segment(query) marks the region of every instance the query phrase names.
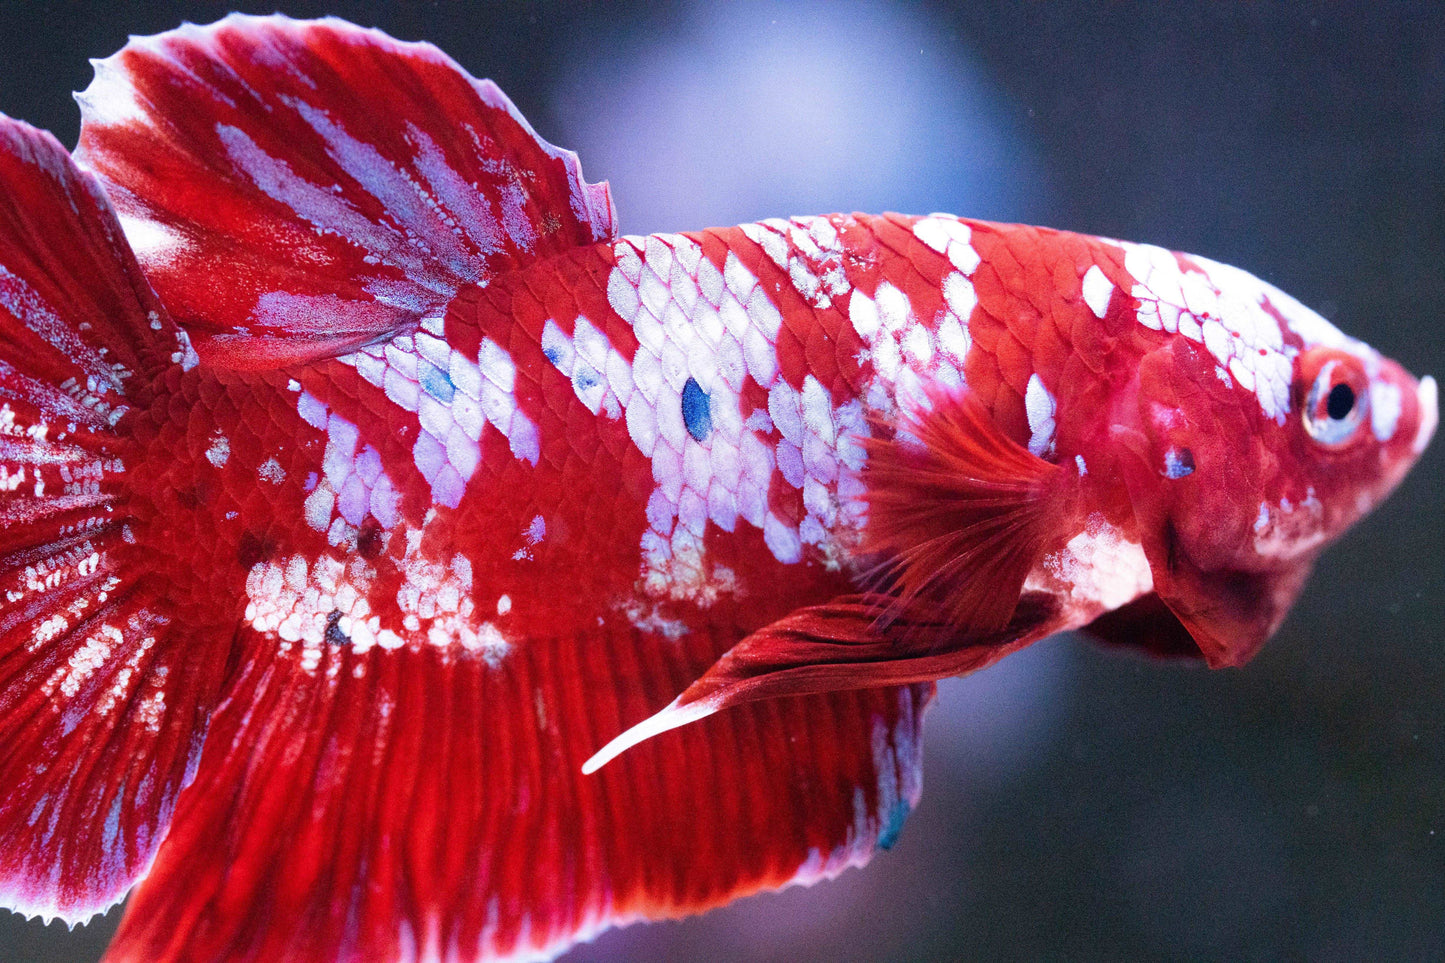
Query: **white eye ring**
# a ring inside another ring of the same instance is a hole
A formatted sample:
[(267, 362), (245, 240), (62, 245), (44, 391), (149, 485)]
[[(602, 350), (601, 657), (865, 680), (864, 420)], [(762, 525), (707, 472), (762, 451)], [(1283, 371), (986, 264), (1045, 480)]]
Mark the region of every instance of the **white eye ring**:
[(1322, 445), (1337, 446), (1349, 441), (1365, 418), (1368, 405), (1368, 392), (1358, 391), (1346, 381), (1334, 381), (1332, 375), (1339, 362), (1332, 359), (1321, 368), (1307, 396), (1302, 413), (1303, 424), (1310, 436)]

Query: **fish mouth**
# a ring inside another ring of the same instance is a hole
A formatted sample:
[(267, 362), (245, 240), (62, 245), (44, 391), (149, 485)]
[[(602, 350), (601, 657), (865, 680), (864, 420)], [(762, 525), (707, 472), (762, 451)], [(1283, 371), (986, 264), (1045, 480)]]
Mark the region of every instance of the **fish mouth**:
[(1412, 447), (1413, 453), (1417, 455), (1423, 452), (1433, 437), (1438, 424), (1438, 391), (1437, 384), (1433, 376), (1426, 375), (1419, 381), (1416, 391), (1420, 412), (1420, 420)]

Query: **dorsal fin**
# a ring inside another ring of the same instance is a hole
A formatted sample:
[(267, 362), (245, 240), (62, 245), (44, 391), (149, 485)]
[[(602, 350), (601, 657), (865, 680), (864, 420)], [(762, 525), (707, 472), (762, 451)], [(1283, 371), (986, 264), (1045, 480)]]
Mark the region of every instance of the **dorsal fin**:
[(76, 158), (104, 182), (153, 285), (207, 360), (239, 367), (268, 367), (330, 356), (404, 332), (424, 318), (439, 317), (460, 286), (486, 281), (535, 259), (615, 236), (615, 215), (606, 185), (585, 183), (576, 156), (541, 140), (494, 83), (477, 80), (429, 43), (406, 43), (333, 19), (310, 21), (232, 15), (213, 25), (131, 40), (117, 55), (97, 63), (95, 81), (79, 96), (84, 118)]

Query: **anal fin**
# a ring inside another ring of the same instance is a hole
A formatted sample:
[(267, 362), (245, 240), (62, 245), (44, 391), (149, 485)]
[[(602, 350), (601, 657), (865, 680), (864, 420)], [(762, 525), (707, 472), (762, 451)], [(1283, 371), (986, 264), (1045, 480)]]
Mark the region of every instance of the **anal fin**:
[(448, 659), (426, 649), (332, 648), (309, 670), (265, 640), (243, 633), (241, 669), (216, 714), (195, 782), (179, 803), (173, 827), (150, 875), (137, 889), (106, 959), (115, 963), (244, 963), (426, 958), (543, 960), (613, 924), (696, 913), (749, 893), (832, 877), (891, 843), (921, 791), (921, 721), (933, 687), (915, 684), (758, 702), (647, 744), (592, 777), (577, 771), (594, 736), (662, 701), (677, 676), (701, 671), (727, 643), (723, 633), (697, 631), (680, 640), (649, 635), (618, 619), (584, 638), (527, 639), (497, 666), (475, 658)]

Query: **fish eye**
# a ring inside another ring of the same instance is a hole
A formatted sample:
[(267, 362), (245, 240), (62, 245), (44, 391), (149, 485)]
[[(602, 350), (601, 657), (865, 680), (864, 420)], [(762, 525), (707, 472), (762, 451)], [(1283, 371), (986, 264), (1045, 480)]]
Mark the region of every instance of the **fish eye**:
[(1353, 409), (1355, 402), (1355, 396), (1353, 390), (1348, 384), (1342, 382), (1336, 384), (1331, 388), (1326, 401), (1326, 412), (1329, 419), (1334, 420), (1344, 420)]
[(1342, 446), (1351, 440), (1364, 420), (1368, 399), (1367, 378), (1358, 360), (1342, 352), (1330, 350), (1315, 350), (1307, 353), (1301, 360), (1301, 374), (1308, 376), (1314, 370), (1301, 409), (1302, 421), (1308, 434), (1321, 445), (1333, 448)]

